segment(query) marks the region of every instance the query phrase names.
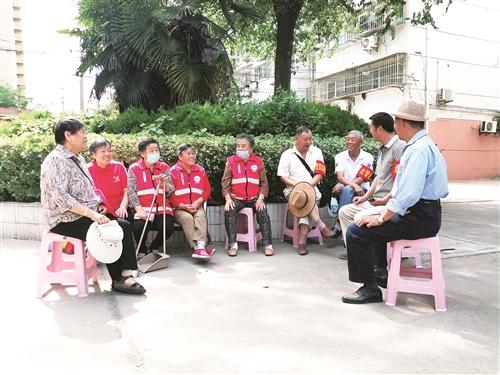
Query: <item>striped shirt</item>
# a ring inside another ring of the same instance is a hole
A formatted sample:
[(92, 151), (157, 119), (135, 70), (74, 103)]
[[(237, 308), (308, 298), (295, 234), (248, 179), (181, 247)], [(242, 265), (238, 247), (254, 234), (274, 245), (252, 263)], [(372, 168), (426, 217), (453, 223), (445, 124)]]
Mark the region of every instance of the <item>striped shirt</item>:
[(95, 194), (92, 180), (87, 168), (84, 158), (80, 155), (76, 155), (61, 145), (57, 145), (54, 150), (50, 152), (42, 163), (40, 179), (41, 201), (42, 208), (45, 220), (50, 229), (62, 222), (72, 222), (82, 217), (81, 215), (71, 212), (70, 209), (79, 203), (87, 207), (92, 210), (96, 211), (100, 202), (99, 197)]

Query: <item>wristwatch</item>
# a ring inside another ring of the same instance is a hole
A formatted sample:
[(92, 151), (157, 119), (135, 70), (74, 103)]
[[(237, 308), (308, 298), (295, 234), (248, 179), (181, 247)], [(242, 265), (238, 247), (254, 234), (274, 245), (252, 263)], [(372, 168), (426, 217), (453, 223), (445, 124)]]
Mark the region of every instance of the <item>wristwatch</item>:
[(382, 215), (379, 215), (377, 219), (377, 222), (380, 224), (386, 223), (385, 222), (383, 218)]

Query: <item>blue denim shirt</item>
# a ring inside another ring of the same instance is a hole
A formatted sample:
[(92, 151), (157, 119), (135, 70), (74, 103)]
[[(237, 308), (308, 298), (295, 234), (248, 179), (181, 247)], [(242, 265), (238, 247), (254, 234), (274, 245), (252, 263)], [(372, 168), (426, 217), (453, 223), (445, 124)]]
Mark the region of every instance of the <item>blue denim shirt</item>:
[(394, 197), (387, 203), (387, 209), (403, 214), (409, 208), (416, 204), (420, 199), (433, 200), (437, 200), (448, 196), (447, 171), (446, 164), (442, 155), (435, 145), (425, 129), (416, 133), (407, 144), (403, 151), (392, 193)]

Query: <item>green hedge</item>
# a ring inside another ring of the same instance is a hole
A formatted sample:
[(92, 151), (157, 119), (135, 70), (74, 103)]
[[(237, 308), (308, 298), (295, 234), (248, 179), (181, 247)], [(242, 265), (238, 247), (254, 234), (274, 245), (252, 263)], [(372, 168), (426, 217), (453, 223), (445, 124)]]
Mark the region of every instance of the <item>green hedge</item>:
[[(39, 201), (40, 196), (39, 187), (39, 176), (41, 163), (45, 157), (54, 147), (53, 134), (36, 134), (31, 136), (23, 135), (15, 137), (0, 136), (0, 200), (5, 201), (13, 200), (21, 202), (28, 202)], [(222, 203), (220, 183), (226, 159), (234, 150), (234, 136), (216, 136), (209, 134), (194, 134), (192, 135), (170, 135), (157, 137), (161, 146), (163, 160), (171, 165), (177, 160), (175, 150), (179, 144), (186, 142), (194, 144), (198, 151), (198, 162), (204, 166), (208, 173), (213, 190), (211, 204), (218, 204)], [(276, 176), (276, 172), (280, 156), (283, 151), (293, 145), (293, 136), (256, 136), (256, 143), (255, 152), (264, 159), (270, 184), (270, 201), (277, 202), (283, 201), (282, 194), (283, 185)], [(101, 134), (112, 142), (114, 150), (114, 159), (128, 163), (137, 160), (136, 143), (142, 136), (128, 134), (124, 135), (108, 134)], [(334, 180), (333, 171), (335, 154), (345, 149), (345, 142), (343, 137), (315, 137), (314, 143), (323, 150), (328, 172), (328, 184), (333, 186)], [(377, 144), (371, 140), (367, 140), (364, 146), (365, 150), (375, 155), (377, 151)], [(89, 144), (95, 138), (100, 135), (89, 134)], [(83, 155), (88, 158), (89, 154)]]
[(298, 126), (304, 125), (310, 128), (315, 135), (323, 137), (345, 136), (349, 130), (358, 129), (366, 134), (367, 128), (366, 123), (359, 117), (337, 107), (296, 98), (294, 94), (288, 93), (273, 97), (263, 102), (249, 103), (196, 104), (192, 103), (179, 106), (171, 110), (165, 110), (149, 114), (145, 110), (137, 108), (130, 108), (121, 114), (109, 108), (92, 114), (88, 114), (84, 121), (91, 131), (98, 133), (103, 132), (117, 134), (134, 134), (144, 131), (155, 135), (192, 134), (202, 132), (217, 135), (235, 135), (243, 130), (255, 136), (262, 135), (292, 135)]

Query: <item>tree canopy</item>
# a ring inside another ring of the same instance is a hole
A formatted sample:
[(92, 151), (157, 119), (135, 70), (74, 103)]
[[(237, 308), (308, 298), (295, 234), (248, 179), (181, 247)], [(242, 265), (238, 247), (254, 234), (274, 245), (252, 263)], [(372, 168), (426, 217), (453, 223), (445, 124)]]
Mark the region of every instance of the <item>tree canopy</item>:
[[(377, 18), (383, 19), (384, 27), (377, 32), (384, 33), (393, 26), (396, 15), (400, 14), (407, 0), (261, 0), (256, 2), (264, 16), (265, 23), (258, 23), (246, 22), (239, 26), (240, 32), (239, 37), (234, 40), (233, 47), (236, 51), (243, 50), (252, 58), (263, 60), (274, 59), (275, 73), (275, 93), (281, 89), (290, 89), (291, 75), (294, 69), (294, 64), (306, 61), (313, 52), (318, 56), (329, 53), (331, 48), (335, 46), (343, 28), (348, 27), (356, 28), (356, 21), (361, 13), (372, 10)], [(434, 6), (445, 3), (449, 7), (453, 0), (421, 0), (420, 10), (408, 17), (413, 24), (430, 24), (435, 26), (431, 11)]]
[(13, 108), (21, 108), (23, 109), (27, 107), (28, 101), (25, 97), (21, 88), (14, 89), (8, 85), (0, 84), (0, 107)]
[[(94, 69), (97, 73), (93, 93), (99, 99), (107, 88), (113, 87), (120, 110), (133, 106), (139, 106), (149, 110), (155, 110), (161, 107), (169, 108), (181, 103), (212, 101), (228, 89), (233, 71), (222, 40), (228, 37), (228, 29), (224, 29), (206, 16), (206, 11), (215, 2), (208, 0), (192, 0), (174, 1), (152, 0), (81, 0), (79, 20), (82, 27), (69, 32), (80, 37), (83, 56), (77, 73), (81, 74)], [(229, 0), (218, 0), (218, 8), (229, 25), (234, 24), (232, 19), (236, 13), (252, 18), (256, 13)]]

